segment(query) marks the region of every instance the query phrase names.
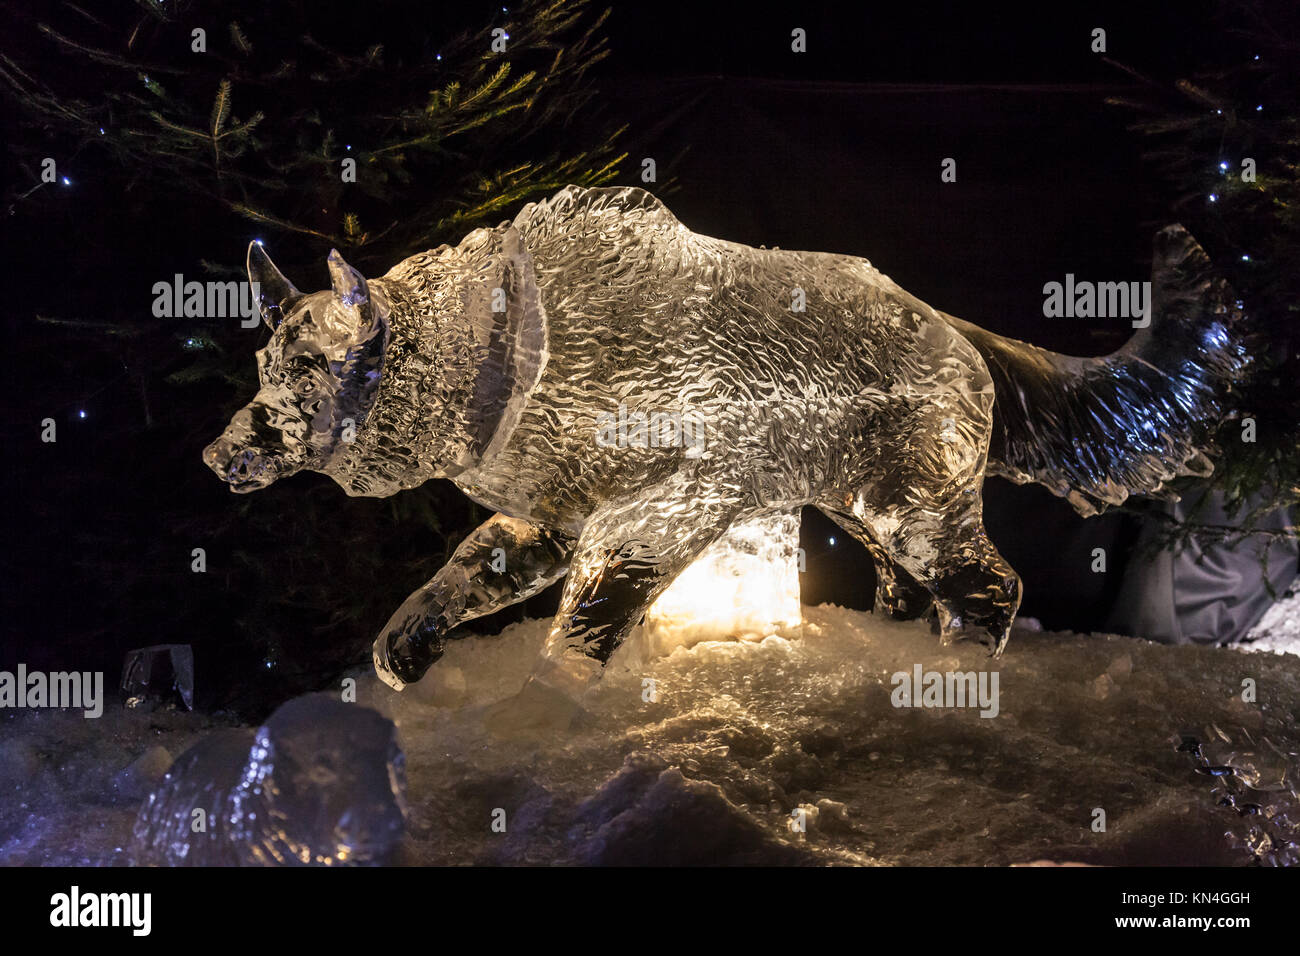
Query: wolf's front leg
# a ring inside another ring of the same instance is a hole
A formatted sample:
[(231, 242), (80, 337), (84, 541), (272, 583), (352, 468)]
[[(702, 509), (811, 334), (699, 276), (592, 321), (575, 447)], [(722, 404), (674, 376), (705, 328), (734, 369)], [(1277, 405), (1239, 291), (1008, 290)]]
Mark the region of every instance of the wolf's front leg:
[(373, 654), (377, 675), (396, 690), (419, 680), (442, 653), (449, 632), (459, 624), (481, 617), (537, 594), (566, 573), (574, 542), (572, 537), (500, 514), (485, 522), (460, 544), (451, 558), (431, 580), (410, 596), (390, 619), (374, 643)]
[(704, 485), (680, 476), (649, 489), (645, 495), (606, 506), (593, 514), (586, 525), (575, 549), (559, 610), (555, 618), (540, 663), (519, 695), (500, 704), (488, 718), (489, 726), (498, 732), (530, 727), (564, 727), (577, 714), (581, 698), (656, 598), (742, 514), (742, 495), (736, 487), (715, 482)]

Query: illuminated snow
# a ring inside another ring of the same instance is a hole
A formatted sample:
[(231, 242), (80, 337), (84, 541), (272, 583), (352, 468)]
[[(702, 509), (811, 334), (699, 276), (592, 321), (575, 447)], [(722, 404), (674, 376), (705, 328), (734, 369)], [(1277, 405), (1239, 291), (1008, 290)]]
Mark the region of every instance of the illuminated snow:
[[(543, 742), (491, 737), (481, 723), (485, 708), (519, 690), (546, 635), (547, 621), (527, 620), (497, 635), (454, 642), (426, 680), (398, 695), (360, 670), (360, 699), (396, 719), (406, 752), (411, 815), (394, 863), (717, 863), (772, 862), (995, 865), (1047, 860), (1111, 864), (1246, 863), (1251, 856), (1224, 836), (1246, 839), (1259, 818), (1216, 806), (1215, 778), (1197, 772), (1191, 754), (1177, 751), (1181, 734), (1196, 733), (1218, 760), (1255, 752), (1271, 777), (1256, 802), (1272, 813), (1294, 801), (1300, 734), (1300, 656), (1020, 630), (1006, 656), (994, 661), (975, 643), (942, 647), (923, 624), (883, 622), (864, 612), (805, 606), (801, 637), (697, 644), (653, 658), (635, 635), (589, 700), (589, 714), (576, 729)], [(112, 802), (111, 777), (156, 744), (178, 755), (214, 722), (197, 714), (141, 715), (110, 708), (100, 722), (52, 713), (6, 714), (0, 738), (0, 863), (124, 863), (136, 801)], [(999, 669), (1001, 698), (997, 718), (981, 719), (977, 710), (897, 709), (890, 704), (890, 675), (916, 666), (937, 671)], [(1106, 810), (1107, 832), (1091, 831), (1095, 807)], [(1246, 677), (1259, 688), (1256, 704), (1240, 699)], [(792, 811), (803, 807), (806, 833), (791, 832)], [(506, 811), (506, 832), (490, 829), (495, 809)]]

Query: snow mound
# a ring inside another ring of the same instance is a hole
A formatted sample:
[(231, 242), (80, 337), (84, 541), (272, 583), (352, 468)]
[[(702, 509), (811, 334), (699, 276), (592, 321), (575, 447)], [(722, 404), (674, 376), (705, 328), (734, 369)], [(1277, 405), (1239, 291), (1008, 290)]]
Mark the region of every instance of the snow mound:
[[(1270, 806), (1278, 814), (1294, 803), (1299, 745), (1300, 658), (1156, 644), (1122, 637), (1017, 631), (1004, 658), (992, 661), (978, 644), (941, 645), (924, 624), (883, 621), (865, 613), (827, 606), (807, 609), (800, 631), (749, 642), (706, 642), (651, 660), (633, 643), (610, 666), (578, 725), (548, 741), (498, 740), (482, 729), (483, 710), (521, 687), (545, 638), (548, 621), (524, 621), (495, 636), (454, 642), (427, 680), (399, 695), (363, 674), (360, 698), (398, 723), (408, 756), (414, 821), (405, 849), (410, 862), (576, 863), (619, 862), (1006, 864), (1046, 859), (1099, 864), (1247, 864), (1253, 819), (1221, 805), (1216, 785), (1179, 746), (1183, 733), (1231, 735), (1239, 750), (1289, 754), (1286, 785)], [(892, 675), (919, 666), (926, 672), (998, 672), (1000, 699), (996, 717), (981, 717), (979, 708), (894, 707)], [(1242, 700), (1245, 679), (1253, 679), (1257, 700)]]
[[(708, 641), (655, 658), (634, 640), (616, 657), (574, 728), (542, 739), (498, 739), (483, 726), (486, 710), (519, 690), (537, 659), (549, 622), (525, 620), (494, 636), (456, 640), (423, 682), (397, 694), (367, 672), (356, 671), (358, 701), (395, 721), (405, 753), (409, 801), (408, 827), (389, 862), (402, 864), (811, 864), (998, 865), (1048, 862), (1103, 865), (1236, 865), (1291, 862), (1281, 841), (1295, 835), (1300, 771), (1300, 657), (1199, 646), (1166, 646), (1123, 637), (1016, 630), (1004, 656), (994, 661), (976, 643), (943, 646), (923, 623), (899, 623), (832, 606), (806, 608), (802, 628), (754, 641)], [(138, 803), (114, 788), (113, 779), (156, 746), (176, 755), (220, 724), (197, 715), (150, 715), (110, 709), (97, 722), (57, 713), (28, 713), (0, 730), (0, 863), (121, 864)], [(997, 675), (997, 716), (981, 717), (981, 707), (897, 707), (894, 674), (910, 674)]]

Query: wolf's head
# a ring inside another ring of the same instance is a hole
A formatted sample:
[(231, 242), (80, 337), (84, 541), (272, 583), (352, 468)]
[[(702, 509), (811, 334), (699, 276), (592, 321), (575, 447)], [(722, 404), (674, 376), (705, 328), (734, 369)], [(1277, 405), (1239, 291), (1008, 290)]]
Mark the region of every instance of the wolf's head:
[(388, 305), (381, 290), (375, 289), (334, 250), (327, 261), (333, 288), (320, 293), (302, 295), (279, 271), (259, 244), (253, 243), (248, 251), (248, 277), (257, 293), (263, 318), (274, 331), (266, 346), (257, 353), (260, 388), (251, 402), (235, 414), (222, 436), (204, 450), (203, 461), (238, 493), (262, 489), (277, 479), (304, 469), (325, 471), (341, 442), (347, 441), (373, 400), (381, 373), (388, 332)]
[(323, 471), (351, 495), (383, 496), (437, 477), (453, 477), (477, 466), (504, 446), (547, 362), (547, 325), (533, 262), (517, 230), (506, 222), (494, 229), (475, 229), (456, 247), (444, 246), (413, 256), (370, 283), (333, 251), (328, 260), (332, 289), (304, 296), (282, 275), (259, 245), (249, 247), (248, 273), (273, 336), (257, 356), (261, 387), (251, 402), (235, 414), (222, 436), (204, 450), (204, 461), (236, 492), (255, 491), (299, 470)]

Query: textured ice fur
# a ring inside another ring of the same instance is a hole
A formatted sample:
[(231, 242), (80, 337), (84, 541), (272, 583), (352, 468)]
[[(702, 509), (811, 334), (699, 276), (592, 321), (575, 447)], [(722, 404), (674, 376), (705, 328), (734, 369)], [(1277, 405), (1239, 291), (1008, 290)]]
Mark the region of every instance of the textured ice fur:
[[(547, 360), (547, 323), (541, 309), (531, 258), (521, 249), (518, 232), (504, 225), (494, 230), (476, 229), (454, 248), (446, 246), (408, 258), (369, 284), (388, 334), (383, 370), (373, 404), (360, 417), (354, 442), (343, 445), (325, 469), (350, 495), (384, 496), (438, 477), (452, 477), (494, 455), (515, 428), (522, 405), (536, 385)], [(506, 309), (493, 309), (494, 289), (503, 290)]]
[[(881, 334), (865, 356), (844, 349), (845, 364), (836, 361), (836, 334), (850, 334), (854, 324), (827, 319), (825, 306), (854, 310), (866, 334), (874, 309), (918, 309), (923, 317), (939, 316), (977, 349), (992, 376), (996, 397), (987, 470), (1016, 480), (1041, 484), (1090, 515), (1136, 494), (1157, 494), (1175, 477), (1210, 473), (1206, 444), (1247, 364), (1239, 308), (1199, 245), (1181, 226), (1169, 226), (1155, 237), (1152, 322), (1115, 353), (1092, 360), (1065, 356), (993, 333), (914, 301), (864, 260), (827, 254), (753, 250), (689, 232), (658, 200), (640, 190), (567, 190), (544, 203), (528, 205), (511, 224), (472, 233), (460, 245), (413, 256), (373, 284), (387, 293), (395, 335), (374, 412), (346, 457), (372, 475), (349, 489), (354, 493), (381, 494), (477, 463), (494, 436), (500, 443), (523, 425), (505, 461), (465, 479), (471, 489), (521, 511), (563, 489), (571, 499), (598, 499), (609, 490), (581, 486), (609, 477), (578, 467), (598, 426), (593, 414), (653, 395), (667, 408), (722, 412), (731, 404), (761, 419), (769, 402), (827, 424), (847, 408), (864, 406), (862, 390), (883, 382), (851, 373), (839, 394), (827, 384), (863, 359), (885, 374), (898, 336)], [(471, 278), (499, 282), (533, 311), (493, 316)], [(533, 449), (552, 449), (561, 470), (514, 489), (516, 475), (533, 476), (518, 458)], [(807, 272), (817, 272), (805, 317), (782, 306)], [(561, 404), (537, 405), (518, 422), (509, 414), (540, 382), (541, 391)], [(561, 524), (580, 527), (585, 501), (556, 511)], [(428, 442), (450, 430), (463, 439), (455, 455)], [(838, 280), (863, 296), (829, 290)], [(983, 368), (969, 372), (976, 391)], [(764, 348), (769, 330), (781, 339)]]
[[(577, 531), (600, 503), (644, 490), (685, 466), (731, 476), (751, 506), (803, 500), (830, 487), (853, 491), (868, 477), (889, 472), (878, 445), (895, 420), (909, 428), (917, 403), (943, 405), (975, 447), (992, 403), (988, 377), (977, 354), (934, 313), (860, 258), (830, 254), (760, 250), (692, 233), (656, 198), (639, 189), (569, 189), (546, 202), (527, 205), (511, 223), (469, 234), (462, 243), (413, 256), (369, 284), (386, 300), (391, 339), (376, 399), (353, 444), (328, 471), (346, 473), (350, 493), (382, 495), (446, 474), (480, 502), (513, 515)], [(689, 461), (683, 449), (599, 448), (599, 416), (620, 407), (698, 413), (709, 425), (705, 461)], [(503, 286), (519, 310), (493, 313), (488, 304), (492, 287)], [(795, 288), (808, 296), (804, 312), (790, 308)], [(526, 398), (517, 420), (509, 415)]]
[[(333, 330), (383, 348), (382, 369), (364, 368), (374, 398), (359, 413), (354, 440), (321, 441), (329, 456), (308, 465), (333, 476), (349, 493), (382, 496), (444, 476), (497, 515), (465, 540), (444, 570), (401, 606), (375, 644), (375, 666), (396, 688), (420, 679), (457, 623), (517, 601), (568, 574), (541, 675), (574, 695), (588, 685), (658, 595), (732, 525), (775, 510), (815, 504), (870, 549), (881, 570), (881, 604), (897, 615), (921, 613), (934, 601), (944, 637), (975, 636), (1000, 653), (1019, 605), (1020, 582), (983, 530), (981, 492), (992, 441), (1003, 474), (1043, 482), (1086, 512), (1209, 467), (1197, 444), (1219, 413), (1225, 387), (1240, 368), (1220, 285), (1210, 278), (1204, 253), (1179, 229), (1160, 234), (1153, 296), (1159, 322), (1109, 360), (1069, 359), (990, 334), (932, 309), (859, 257), (754, 248), (694, 233), (644, 190), (568, 188), (492, 230), (477, 229), (460, 243), (412, 256), (370, 284), (332, 255), (333, 291), (289, 307), (263, 364), (278, 369), (276, 349), (317, 343), (323, 353), (339, 350)], [(296, 411), (281, 401), (296, 391), (272, 380), (262, 390), (281, 402), (270, 414), (253, 403), (210, 450), (209, 463), (224, 477), (260, 487), (286, 472), (275, 448), (241, 446), (244, 421), (302, 432), (304, 415), (322, 415), (316, 394)], [(601, 440), (603, 421), (626, 408), (648, 415), (687, 415), (700, 424), (697, 443), (611, 443)], [(507, 573), (483, 568), (502, 550)], [(257, 440), (275, 446), (274, 427), (261, 427)]]

